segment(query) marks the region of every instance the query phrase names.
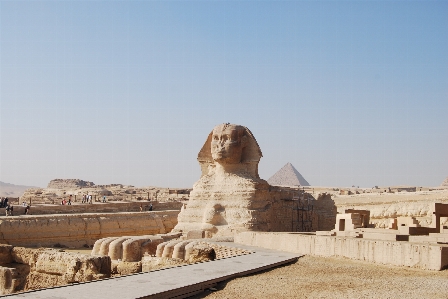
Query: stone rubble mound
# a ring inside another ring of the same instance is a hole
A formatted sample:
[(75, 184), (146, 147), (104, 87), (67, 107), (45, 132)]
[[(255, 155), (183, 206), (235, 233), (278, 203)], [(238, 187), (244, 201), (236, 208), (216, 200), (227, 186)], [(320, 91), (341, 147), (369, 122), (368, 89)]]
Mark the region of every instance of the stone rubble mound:
[(86, 181), (78, 179), (53, 179), (55, 180), (51, 180), (47, 186), (47, 188), (52, 189), (56, 189), (75, 188), (92, 187), (96, 185), (92, 182)]

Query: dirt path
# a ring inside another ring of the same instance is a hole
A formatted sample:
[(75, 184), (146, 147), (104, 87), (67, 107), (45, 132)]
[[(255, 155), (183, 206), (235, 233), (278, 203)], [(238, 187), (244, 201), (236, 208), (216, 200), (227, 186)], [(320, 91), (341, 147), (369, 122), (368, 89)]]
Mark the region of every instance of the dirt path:
[(378, 265), (340, 258), (325, 258), (309, 256), (304, 256), (295, 263), (258, 274), (239, 278), (218, 284), (217, 291), (207, 291), (191, 298), (195, 299), (204, 298), (242, 298), (246, 299), (257, 298), (391, 298), (404, 298), (408, 299), (415, 298), (448, 298), (448, 270), (442, 271), (425, 271), (399, 267)]

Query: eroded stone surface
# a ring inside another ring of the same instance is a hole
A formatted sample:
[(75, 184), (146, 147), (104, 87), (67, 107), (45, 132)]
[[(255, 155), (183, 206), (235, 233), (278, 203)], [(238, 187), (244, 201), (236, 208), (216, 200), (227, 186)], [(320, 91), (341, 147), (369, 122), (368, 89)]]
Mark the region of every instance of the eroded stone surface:
[(276, 221), (292, 212), (283, 206), (283, 199), (293, 199), (293, 191), (271, 186), (264, 180), (260, 179), (258, 172), (258, 164), (262, 155), (259, 145), (250, 130), (244, 126), (229, 124), (223, 124), (215, 127), (208, 137), (198, 155), (198, 159), (202, 172), (201, 178), (195, 183), (187, 206), (181, 209), (175, 231), (187, 232), (192, 231), (204, 231), (204, 237), (221, 236), (229, 236), (242, 231), (284, 231), (291, 230), (291, 221), (284, 223)]
[(129, 235), (133, 236), (166, 233), (172, 230), (177, 221), (177, 211), (168, 211), (164, 212), (124, 213), (82, 214), (37, 216), (15, 217), (10, 217), (0, 220), (0, 242), (18, 246), (47, 246), (52, 247), (56, 244), (72, 247), (81, 247), (85, 245), (89, 246), (93, 244), (96, 240), (107, 237), (122, 236)]
[(8, 263), (2, 263), (0, 267), (0, 294), (8, 294), (16, 292), (62, 285), (75, 282), (82, 282), (105, 278), (109, 277), (111, 272), (111, 259), (107, 256), (91, 256), (52, 249), (41, 248), (37, 249), (20, 247), (14, 247), (7, 245), (0, 245), (0, 252), (9, 252), (10, 256), (8, 257), (3, 256), (2, 262), (11, 261)]

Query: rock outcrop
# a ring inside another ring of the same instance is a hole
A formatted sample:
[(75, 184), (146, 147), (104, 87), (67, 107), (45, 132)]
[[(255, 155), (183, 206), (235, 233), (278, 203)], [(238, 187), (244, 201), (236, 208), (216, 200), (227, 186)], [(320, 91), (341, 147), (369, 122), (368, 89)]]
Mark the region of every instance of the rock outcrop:
[(96, 185), (92, 182), (86, 181), (78, 179), (53, 179), (55, 180), (51, 180), (47, 186), (47, 188), (52, 189), (75, 189), (95, 186)]
[(111, 269), (111, 259), (107, 256), (90, 256), (81, 254), (66, 252), (60, 250), (40, 248), (36, 249), (20, 247), (15, 247), (8, 245), (0, 245), (0, 295), (9, 294), (21, 291), (44, 288), (68, 284), (75, 282), (85, 282), (110, 277)]

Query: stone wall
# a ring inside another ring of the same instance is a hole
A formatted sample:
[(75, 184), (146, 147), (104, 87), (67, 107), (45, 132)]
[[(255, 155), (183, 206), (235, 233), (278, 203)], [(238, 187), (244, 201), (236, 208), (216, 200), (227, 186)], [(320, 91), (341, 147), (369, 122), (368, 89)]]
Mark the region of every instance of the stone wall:
[[(107, 213), (130, 212), (139, 212), (142, 205), (143, 211), (147, 211), (150, 204), (153, 204), (153, 211), (174, 210), (180, 211), (182, 204), (181, 202), (168, 202), (140, 201), (138, 202), (111, 202), (103, 203), (83, 204), (61, 205), (32, 205), (29, 214), (32, 215), (65, 214), (94, 213)], [(14, 216), (23, 215), (25, 211), (25, 206), (14, 204)], [(0, 215), (5, 215), (5, 209), (0, 207)]]
[(104, 185), (80, 186), (66, 186), (64, 182), (56, 184), (50, 184), (55, 188), (31, 188), (26, 190), (20, 198), (20, 202), (25, 201), (29, 204), (30, 200), (32, 204), (41, 203), (50, 204), (59, 203), (64, 199), (68, 200), (68, 199), (71, 194), (73, 202), (82, 202), (82, 195), (92, 195), (93, 199), (101, 199), (103, 195), (106, 195), (108, 201), (123, 201), (146, 200), (165, 202), (188, 200), (191, 189), (148, 187), (139, 188), (132, 186), (127, 186), (119, 184)]
[(375, 263), (399, 266), (404, 266), (428, 270), (441, 270), (448, 267), (448, 246), (436, 244), (424, 244), (396, 241), (371, 240), (359, 238), (350, 238), (326, 236), (319, 236), (312, 234), (288, 233), (243, 232), (235, 236), (235, 242), (246, 245), (255, 246), (276, 250), (327, 257), (343, 257)]
[(100, 238), (131, 235), (146, 235), (163, 233), (167, 233), (173, 229), (177, 222), (178, 211), (155, 211), (155, 212), (84, 214), (79, 214), (28, 216), (16, 216), (0, 219), (0, 243), (9, 244), (17, 246), (65, 246), (77, 248), (84, 246), (93, 246), (94, 242)]
[[(421, 226), (430, 226), (432, 222), (432, 212), (431, 208), (433, 204), (437, 202), (442, 203), (448, 203), (448, 190), (436, 190), (438, 191), (403, 192), (393, 194), (364, 194), (348, 196), (335, 196), (334, 199), (338, 213), (345, 213), (346, 209), (365, 210), (370, 211), (370, 223), (377, 228), (387, 228), (391, 219), (399, 217), (415, 217)], [(441, 218), (442, 224), (448, 223), (448, 218)]]
[(107, 256), (90, 256), (81, 254), (65, 252), (53, 249), (35, 249), (20, 247), (15, 247), (8, 245), (0, 245), (0, 295), (9, 294), (17, 292), (63, 285), (76, 282), (83, 282), (110, 277), (111, 269), (111, 259)]
[(321, 230), (332, 230), (334, 227), (336, 216), (336, 207), (329, 194), (320, 194), (316, 199), (308, 193), (301, 193), (299, 197), (292, 198), (292, 193), (290, 199), (277, 200), (273, 202), (273, 209), (271, 222), (271, 231), (282, 232), (290, 231), (291, 232), (311, 232)]

